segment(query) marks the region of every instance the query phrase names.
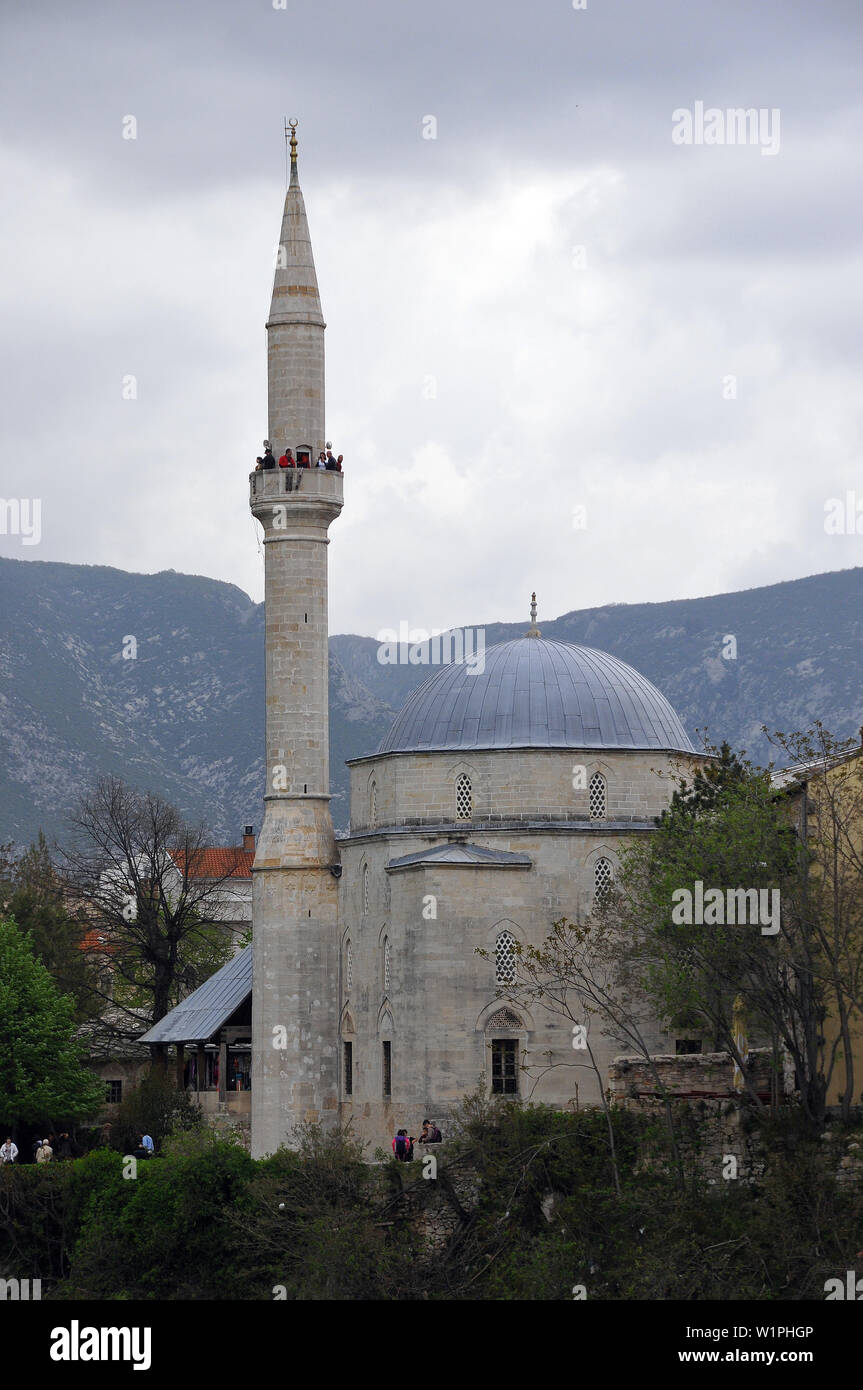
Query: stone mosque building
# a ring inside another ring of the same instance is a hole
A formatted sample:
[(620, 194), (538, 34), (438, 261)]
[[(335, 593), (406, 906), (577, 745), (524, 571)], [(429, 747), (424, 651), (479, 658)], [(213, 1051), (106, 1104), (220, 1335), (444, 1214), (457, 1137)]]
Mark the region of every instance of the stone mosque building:
[[(697, 755), (678, 716), (661, 693), (629, 665), (599, 650), (543, 639), (533, 612), (525, 636), (487, 649), (483, 662), (441, 665), (407, 702), (378, 749), (351, 762), (350, 831), (336, 840), (328, 803), (327, 534), (350, 496), (351, 472), (276, 469), (252, 473), (250, 505), (264, 532), (266, 631), (266, 790), (264, 819), (252, 869), (253, 944), (146, 1034), (146, 1040), (196, 1048), (221, 1047), (223, 1096), (232, 1046), (251, 1048), (251, 1150), (256, 1157), (274, 1151), (302, 1121), (346, 1123), (374, 1149), (404, 1126), (415, 1135), (426, 1116), (440, 1123), (464, 1095), (478, 1088), (558, 1105), (596, 1103), (601, 1097), (590, 1069), (573, 1070), (572, 1024), (537, 1006), (530, 1010), (506, 996), (515, 976), (514, 944), (542, 942), (558, 919), (583, 920), (613, 881), (622, 844), (635, 833), (647, 833), (670, 797), (669, 772)], [(326, 445), (324, 402), (324, 324), (292, 133), (290, 169), (268, 327), (269, 438), (277, 457), (288, 447), (315, 460)], [(594, 1034), (590, 1038), (604, 1074), (616, 1048)]]

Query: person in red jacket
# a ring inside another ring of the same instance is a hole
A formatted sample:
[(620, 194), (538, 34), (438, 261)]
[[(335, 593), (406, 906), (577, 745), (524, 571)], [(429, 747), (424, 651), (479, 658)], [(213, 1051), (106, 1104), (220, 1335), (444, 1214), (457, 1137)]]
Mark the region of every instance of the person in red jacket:
[(279, 458), (278, 462), (279, 468), (296, 468), (296, 461), (294, 460), (292, 450), (288, 447), (283, 455)]

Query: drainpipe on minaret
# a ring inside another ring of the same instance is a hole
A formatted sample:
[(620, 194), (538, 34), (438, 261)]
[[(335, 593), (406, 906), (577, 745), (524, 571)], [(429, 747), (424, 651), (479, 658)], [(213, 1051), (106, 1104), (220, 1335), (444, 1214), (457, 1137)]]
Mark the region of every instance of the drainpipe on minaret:
[(313, 468), (324, 443), (324, 328), (306, 213), (297, 175), (296, 122), (291, 123), (291, 179), (286, 196), (268, 325), (269, 438), (276, 458), (289, 447), (296, 458), (307, 449), (311, 468), (257, 470), (250, 477), (250, 509), (264, 529), (266, 661), (266, 770), (265, 811), (253, 869), (252, 1153), (255, 1158), (275, 1151), (302, 1121), (335, 1123), (338, 1116), (338, 889), (334, 869), (337, 857), (329, 804), (328, 699), (327, 531), (343, 507), (343, 474)]

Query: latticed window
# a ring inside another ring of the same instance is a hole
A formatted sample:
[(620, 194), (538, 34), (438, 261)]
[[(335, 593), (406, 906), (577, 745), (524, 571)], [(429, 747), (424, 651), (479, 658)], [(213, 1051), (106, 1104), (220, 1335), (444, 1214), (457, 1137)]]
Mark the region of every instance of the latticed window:
[(495, 946), (495, 977), (497, 985), (511, 985), (515, 983), (516, 975), (516, 960), (515, 953), (516, 939), (509, 930), (504, 930), (497, 936)]
[(345, 965), (346, 983), (346, 987), (349, 992), (352, 988), (353, 982), (353, 955), (352, 944), (349, 939), (346, 945), (346, 960)]
[(343, 1071), (344, 1093), (348, 1096), (352, 1095), (353, 1085), (353, 1044), (349, 1041), (343, 1042)]
[(369, 910), (369, 870), (367, 865), (363, 867), (362, 882), (362, 890), (363, 912), (367, 914)]
[(518, 1070), (517, 1041), (509, 1039), (492, 1039), (492, 1093), (497, 1094), (515, 1095), (518, 1091)]
[(391, 981), (391, 948), (389, 938), (385, 936), (383, 950), (383, 968), (384, 990), (389, 992)]
[(456, 779), (456, 819), (461, 820), (470, 820), (472, 815), (472, 787), (470, 775), (461, 772)]
[(599, 772), (595, 772), (592, 776), (589, 783), (589, 814), (591, 819), (604, 819), (606, 815), (606, 784), (604, 776)]
[(392, 1095), (392, 1049), (390, 1040), (382, 1042), (382, 1089), (383, 1095), (386, 1099)]
[(607, 900), (611, 892), (613, 881), (613, 874), (611, 862), (606, 857), (601, 857), (596, 861), (594, 869), (594, 898), (599, 902)]
[(371, 785), (370, 792), (369, 823), (372, 828), (376, 827), (377, 821), (377, 788), (376, 783), (374, 780)]

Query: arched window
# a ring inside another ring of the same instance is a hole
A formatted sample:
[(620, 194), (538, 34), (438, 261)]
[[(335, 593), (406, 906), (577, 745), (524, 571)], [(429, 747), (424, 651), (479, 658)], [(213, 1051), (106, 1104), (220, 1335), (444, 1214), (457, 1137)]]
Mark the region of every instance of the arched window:
[(606, 782), (604, 776), (598, 771), (592, 775), (589, 784), (589, 814), (591, 819), (605, 819), (607, 801), (606, 794)]
[(495, 948), (495, 976), (496, 984), (505, 986), (514, 984), (516, 977), (516, 960), (515, 953), (516, 939), (509, 930), (504, 930), (496, 937)]
[(345, 968), (346, 988), (348, 992), (352, 989), (353, 981), (353, 955), (352, 944), (349, 938), (346, 944), (345, 957)]
[(613, 885), (613, 872), (611, 863), (606, 857), (600, 857), (596, 862), (594, 868), (594, 897), (597, 902), (602, 902), (608, 899)]
[(385, 936), (383, 944), (383, 987), (385, 992), (389, 993), (391, 984), (391, 948), (388, 936)]
[(375, 828), (377, 823), (377, 790), (376, 781), (373, 780), (370, 787), (369, 806), (369, 823), (371, 828)]
[(364, 865), (362, 875), (362, 891), (363, 913), (367, 914), (369, 910), (369, 872), (368, 865)]
[(456, 779), (456, 820), (470, 820), (472, 815), (472, 786), (470, 777), (467, 773), (461, 772)]

